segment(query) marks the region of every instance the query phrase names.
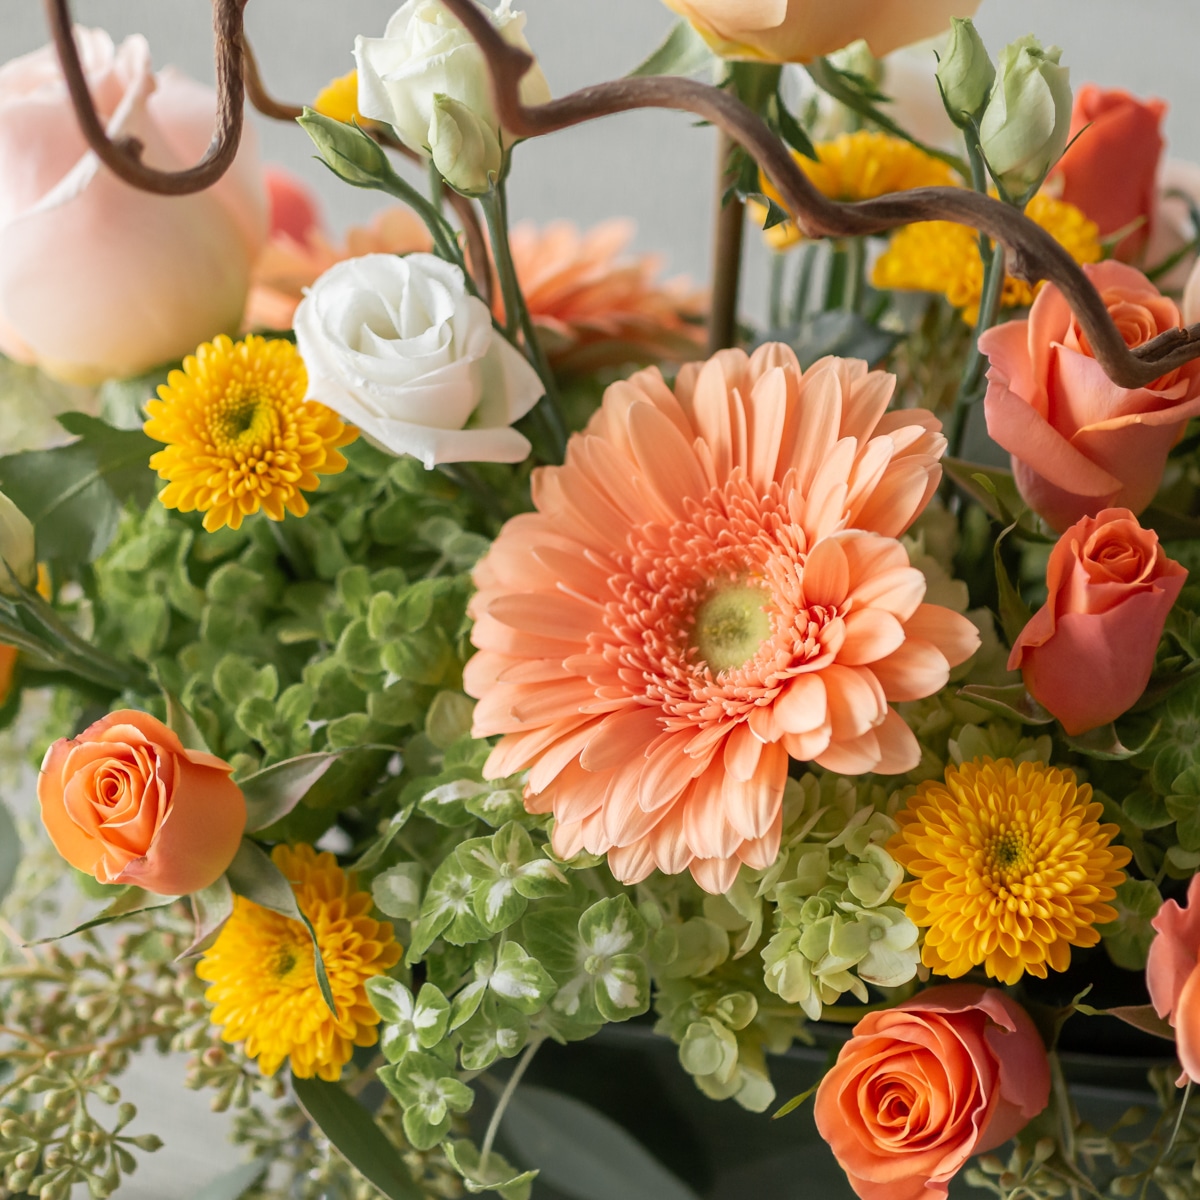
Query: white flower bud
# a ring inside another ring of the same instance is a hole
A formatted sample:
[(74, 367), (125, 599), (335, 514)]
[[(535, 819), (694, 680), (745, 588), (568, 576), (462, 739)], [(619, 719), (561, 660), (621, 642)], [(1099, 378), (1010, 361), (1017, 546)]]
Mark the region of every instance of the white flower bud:
[(1065, 149), (1070, 126), (1072, 99), (1068, 69), (1059, 65), (1061, 50), (1054, 46), (1044, 49), (1035, 37), (1028, 35), (1008, 45), (1000, 54), (998, 73), (980, 124), (980, 138), (983, 154), (994, 177), (1014, 198), (1024, 198), (1033, 193)]
[(490, 190), (502, 167), (503, 153), (495, 132), (470, 108), (451, 97), (439, 94), (435, 97), (433, 115), (429, 129), (429, 145), (434, 164), (447, 183), (461, 193), (468, 195), (482, 195)]
[(951, 30), (945, 52), (939, 62), (936, 73), (947, 112), (956, 125), (964, 126), (983, 109), (996, 78), (996, 71), (983, 42), (971, 20), (951, 17)]

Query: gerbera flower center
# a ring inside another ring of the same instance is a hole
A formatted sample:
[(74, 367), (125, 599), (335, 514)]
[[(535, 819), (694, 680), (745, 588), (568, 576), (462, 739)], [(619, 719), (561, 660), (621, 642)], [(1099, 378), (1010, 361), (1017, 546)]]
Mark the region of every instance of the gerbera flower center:
[(745, 717), (759, 704), (770, 701), (796, 672), (824, 653), (831, 627), (843, 615), (834, 609), (805, 603), (802, 577), (808, 549), (803, 529), (794, 523), (782, 498), (790, 484), (772, 484), (765, 495), (757, 494), (742, 471), (736, 469), (727, 483), (690, 505), (688, 517), (668, 527), (647, 524), (632, 535), (624, 572), (611, 583), (619, 598), (606, 607), (607, 634), (597, 645), (648, 703), (662, 707), (665, 729)]
[(742, 585), (716, 591), (703, 602), (696, 611), (692, 642), (702, 660), (716, 673), (738, 668), (754, 657), (760, 647), (771, 635), (771, 623), (768, 609), (770, 594), (761, 587)]

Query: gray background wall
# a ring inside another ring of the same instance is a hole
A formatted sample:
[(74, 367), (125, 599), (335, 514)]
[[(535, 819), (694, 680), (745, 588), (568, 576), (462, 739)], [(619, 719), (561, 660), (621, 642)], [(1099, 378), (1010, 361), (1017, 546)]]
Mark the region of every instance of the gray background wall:
[[(672, 269), (706, 279), (714, 165), (711, 133), (680, 114), (646, 113), (613, 118), (523, 146), (511, 187), (513, 216), (542, 222), (566, 215), (585, 225), (610, 215), (631, 215), (639, 224), (638, 246), (665, 253)], [(1170, 100), (1168, 132), (1172, 155), (1200, 162), (1200, 0), (984, 0), (976, 22), (994, 54), (1008, 40), (1031, 31), (1064, 47), (1074, 82), (1092, 81)], [(675, 17), (655, 0), (524, 0), (531, 40), (555, 94), (627, 71), (657, 43)], [(270, 89), (283, 100), (309, 100), (328, 79), (349, 69), (354, 35), (380, 33), (396, 3), (391, 0), (253, 0), (248, 9), (248, 27)], [(139, 1128), (154, 1128), (167, 1138), (167, 1148), (148, 1158), (121, 1194), (124, 1200), (186, 1200), (235, 1158), (222, 1144), (227, 1121), (208, 1112), (206, 1096), (183, 1091), (181, 1062), (144, 1059), (128, 1079), (128, 1093), (144, 1111)], [(203, 0), (75, 0), (76, 20), (106, 28), (117, 38), (139, 31), (148, 36), (157, 64), (173, 63), (199, 78), (212, 80), (210, 8)], [(322, 196), (334, 228), (366, 217), (378, 202), (374, 196), (341, 186), (310, 158), (308, 141), (298, 129), (257, 119), (266, 156), (303, 175)], [(33, 49), (47, 41), (41, 4), (34, 0), (0, 0), (0, 62)], [(751, 238), (747, 306), (756, 311), (763, 277), (762, 253)]]
[[(713, 167), (712, 131), (695, 128), (687, 115), (658, 112), (623, 115), (563, 132), (522, 147), (511, 184), (512, 215), (542, 222), (568, 215), (584, 225), (614, 214), (633, 216), (639, 227), (638, 246), (666, 254), (670, 268), (703, 280), (707, 272)], [(983, 0), (976, 21), (993, 53), (1012, 38), (1030, 32), (1064, 47), (1074, 82), (1092, 81), (1164, 97), (1172, 103), (1167, 125), (1172, 154), (1200, 162), (1200, 0)], [(524, 0), (530, 41), (556, 94), (627, 71), (658, 42), (676, 17), (657, 0)], [(252, 0), (247, 9), (247, 25), (270, 90), (293, 103), (311, 99), (328, 79), (349, 69), (355, 33), (379, 34), (399, 0)], [(204, 0), (76, 0), (72, 8), (80, 22), (105, 27), (117, 38), (138, 31), (148, 36), (157, 64), (173, 63), (199, 78), (212, 80), (210, 9)], [(323, 197), (335, 228), (368, 215), (382, 198), (341, 186), (310, 158), (308, 140), (297, 128), (256, 118), (266, 156), (302, 174)], [(46, 40), (42, 5), (35, 0), (0, 0), (0, 61), (37, 47)], [(763, 254), (753, 245), (746, 294), (752, 311), (761, 292)]]

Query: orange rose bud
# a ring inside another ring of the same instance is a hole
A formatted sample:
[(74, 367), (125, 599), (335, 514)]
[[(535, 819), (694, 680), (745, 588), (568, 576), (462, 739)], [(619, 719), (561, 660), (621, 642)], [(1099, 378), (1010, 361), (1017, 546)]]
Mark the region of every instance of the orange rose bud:
[(207, 887), (221, 876), (236, 854), (246, 822), (246, 805), (241, 791), (230, 777), (233, 767), (213, 754), (186, 749), (176, 734), (153, 716), (134, 710), (120, 710), (102, 718), (73, 739), (58, 739), (45, 754), (37, 788), (43, 822), (59, 853), (73, 866), (105, 884), (131, 884), (163, 895), (184, 895)]
[(1103, 89), (1088, 83), (1076, 92), (1069, 135), (1073, 140), (1050, 176), (1061, 181), (1061, 198), (1077, 207), (1098, 225), (1101, 235), (1107, 237), (1143, 218), (1143, 224), (1122, 239), (1115, 248), (1115, 258), (1132, 262), (1146, 245), (1157, 201), (1157, 171), (1164, 144), (1161, 127), (1167, 106), (1161, 99), (1141, 100), (1120, 89)]
[(949, 1182), (971, 1156), (1002, 1145), (1047, 1106), (1050, 1088), (1049, 1063), (1044, 1045), (1029, 1015), (999, 989), (958, 984), (931, 988), (895, 1008), (868, 1014), (860, 1021), (816, 1092), (815, 1124), (862, 1200), (945, 1200)]
[[(984, 332), (978, 347), (990, 360), (984, 410), (991, 438), (1011, 454), (1015, 481), (1026, 503), (1060, 533), (1082, 517), (1116, 505), (1141, 513), (1158, 491), (1168, 454), (1189, 419), (1200, 414), (1200, 360), (1188, 362), (1142, 388), (1124, 389), (1112, 382), (1094, 357), (1089, 342), (1058, 288), (1048, 284), (1036, 299), (1026, 320), (1012, 321)], [(1083, 266), (1129, 348), (1137, 347), (1182, 324), (1178, 306), (1135, 268), (1111, 261)]]
[(1128, 509), (1105, 509), (1095, 517), (1084, 517), (1062, 535), (1051, 554), (1047, 569), (1048, 600), (1029, 621), (1014, 645), (1007, 666), (1021, 670), (1028, 690), (1073, 735), (1115, 720), (1140, 698), (1149, 680), (1166, 619), (1189, 572), (1165, 554), (1154, 532), (1143, 528)]

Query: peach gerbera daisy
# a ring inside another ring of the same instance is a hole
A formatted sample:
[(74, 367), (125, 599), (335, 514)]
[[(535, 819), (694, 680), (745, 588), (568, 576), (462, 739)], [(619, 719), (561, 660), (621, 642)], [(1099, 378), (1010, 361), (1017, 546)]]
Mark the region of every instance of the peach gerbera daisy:
[(845, 773), (906, 771), (921, 756), (915, 737), (889, 703), (932, 695), (979, 644), (975, 626), (950, 610), (922, 603), (926, 583), (897, 538), (919, 514), (938, 485), (944, 442), (937, 419), (921, 409), (886, 413), (895, 378), (853, 360), (824, 359), (803, 374), (791, 349), (775, 343), (749, 357), (735, 350), (683, 368), (673, 392), (654, 368), (612, 386), (586, 430), (570, 439), (565, 466), (534, 472), (535, 511), (510, 520), (476, 570), (473, 642), (479, 650), (466, 667), (465, 687), (476, 698), (475, 735), (504, 735), (489, 757), (485, 774), (496, 778), (528, 768), (527, 808), (554, 814), (553, 846), (557, 854), (606, 853), (617, 878), (634, 883), (654, 870), (690, 872), (711, 893), (728, 889), (741, 863), (764, 869), (777, 855), (789, 756)]
[(530, 312), (553, 367), (561, 373), (589, 373), (606, 366), (659, 361), (684, 361), (694, 358), (705, 342), (703, 297), (683, 279), (658, 282), (661, 259), (650, 255), (631, 257), (625, 253), (634, 233), (633, 222), (614, 218), (583, 232), (565, 220), (553, 223), (541, 230), (526, 222), (512, 229), (510, 243), (515, 270)]

